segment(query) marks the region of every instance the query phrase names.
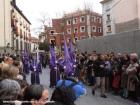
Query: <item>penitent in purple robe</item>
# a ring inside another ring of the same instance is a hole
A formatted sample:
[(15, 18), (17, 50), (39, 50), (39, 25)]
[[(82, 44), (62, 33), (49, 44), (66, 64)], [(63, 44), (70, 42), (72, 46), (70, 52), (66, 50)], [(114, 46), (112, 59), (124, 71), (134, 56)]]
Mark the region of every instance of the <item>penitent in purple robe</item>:
[(56, 57), (55, 52), (53, 47), (50, 47), (50, 52), (51, 56), (50, 61), (50, 87), (56, 86), (57, 81), (60, 80), (60, 73), (58, 67), (57, 68)]
[(33, 60), (31, 66), (32, 73), (31, 74), (31, 84), (40, 84), (40, 79), (39, 74), (38, 65), (36, 61), (37, 60)]

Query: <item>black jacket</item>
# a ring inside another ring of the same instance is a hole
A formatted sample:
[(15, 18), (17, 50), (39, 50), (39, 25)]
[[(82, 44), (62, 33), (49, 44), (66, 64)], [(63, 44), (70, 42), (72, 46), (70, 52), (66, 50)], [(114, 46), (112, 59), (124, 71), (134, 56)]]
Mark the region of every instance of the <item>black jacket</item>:
[[(105, 61), (100, 60), (96, 60), (95, 62), (94, 60), (93, 66), (94, 72), (96, 77), (105, 77), (106, 75), (106, 69), (105, 68), (106, 64), (105, 66)], [(103, 67), (101, 67), (102, 64)]]

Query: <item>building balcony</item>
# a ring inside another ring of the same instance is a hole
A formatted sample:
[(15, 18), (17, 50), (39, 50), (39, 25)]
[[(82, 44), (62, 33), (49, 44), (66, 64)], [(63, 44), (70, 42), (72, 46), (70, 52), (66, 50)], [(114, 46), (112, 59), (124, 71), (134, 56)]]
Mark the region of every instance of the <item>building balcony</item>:
[(11, 19), (11, 27), (14, 27), (15, 26), (14, 21), (14, 19)]
[(16, 33), (17, 29), (15, 26), (13, 26), (11, 27), (13, 32)]
[(16, 34), (16, 36), (19, 36), (18, 28), (16, 26), (12, 26), (14, 27), (11, 27), (14, 34)]

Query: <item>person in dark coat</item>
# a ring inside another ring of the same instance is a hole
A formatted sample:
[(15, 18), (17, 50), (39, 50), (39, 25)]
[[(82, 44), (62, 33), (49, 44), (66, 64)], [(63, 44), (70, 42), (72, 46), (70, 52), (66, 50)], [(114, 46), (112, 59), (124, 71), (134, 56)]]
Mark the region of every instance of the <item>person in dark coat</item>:
[(44, 55), (46, 54), (42, 55), (42, 67), (45, 68), (46, 68), (47, 65), (49, 60), (48, 54), (46, 55)]
[(105, 56), (106, 55), (102, 54), (98, 56), (96, 56), (98, 55), (94, 56), (94, 66), (95, 64), (94, 68), (96, 80), (96, 82), (95, 86), (94, 86), (92, 91), (94, 91), (92, 93), (94, 94), (96, 88), (99, 84), (98, 85), (97, 79), (100, 78), (101, 92), (101, 97), (106, 98), (108, 97), (105, 95), (105, 83), (106, 69), (105, 60)]
[(123, 55), (122, 66), (121, 79), (121, 94), (122, 98), (127, 98), (128, 96), (127, 88), (128, 76), (126, 72), (126, 70), (130, 63), (130, 59), (128, 55), (124, 54), (126, 55)]
[(56, 86), (57, 81), (60, 80), (60, 75), (59, 68), (57, 67), (58, 66), (54, 67), (50, 65), (50, 88), (54, 87), (55, 86)]
[(24, 58), (23, 61), (23, 71), (25, 74), (29, 74), (29, 64), (28, 59)]
[(92, 73), (93, 75), (92, 71), (93, 73), (93, 63), (92, 56), (89, 56), (89, 59), (87, 63), (87, 73), (88, 85), (91, 86), (93, 85), (93, 78)]
[(40, 82), (39, 71), (37, 62), (34, 60), (33, 60), (31, 65), (30, 66), (30, 70), (32, 71), (31, 76), (31, 84), (40, 84)]

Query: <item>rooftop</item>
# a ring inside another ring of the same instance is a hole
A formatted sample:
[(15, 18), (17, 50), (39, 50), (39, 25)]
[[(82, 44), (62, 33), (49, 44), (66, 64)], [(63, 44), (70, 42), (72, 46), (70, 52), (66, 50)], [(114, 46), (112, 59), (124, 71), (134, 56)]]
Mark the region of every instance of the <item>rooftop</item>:
[(88, 14), (93, 14), (99, 16), (103, 16), (100, 14), (95, 12), (88, 9), (81, 10), (79, 9), (74, 12), (69, 13), (65, 14), (64, 15), (65, 18), (75, 17), (76, 16)]

